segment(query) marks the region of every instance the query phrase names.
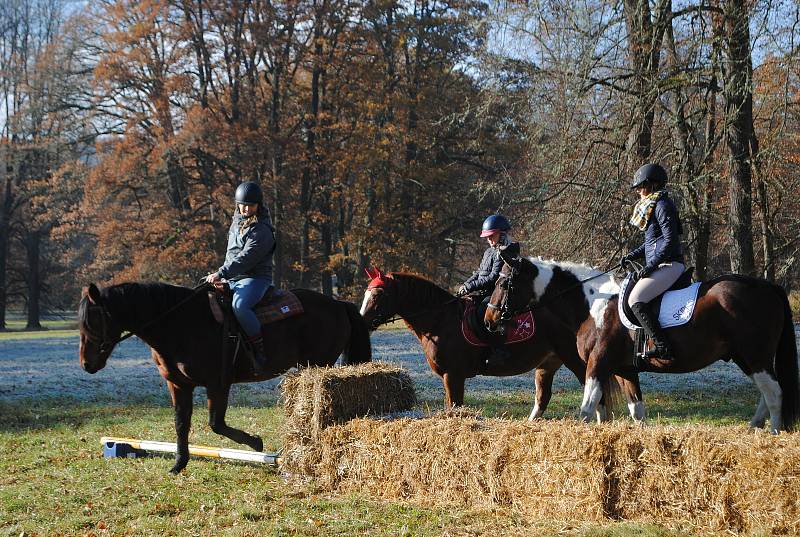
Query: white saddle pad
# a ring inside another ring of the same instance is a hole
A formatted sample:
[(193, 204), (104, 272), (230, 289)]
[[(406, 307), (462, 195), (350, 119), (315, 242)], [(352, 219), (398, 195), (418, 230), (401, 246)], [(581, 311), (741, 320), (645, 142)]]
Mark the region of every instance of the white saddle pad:
[[(686, 323), (691, 319), (696, 303), (698, 293), (701, 282), (695, 282), (686, 288), (665, 293), (662, 300), (658, 318), (659, 323), (663, 328), (667, 328), (681, 325)], [(640, 328), (630, 320), (624, 312), (622, 300), (618, 301), (618, 309), (621, 322), (629, 329)], [(631, 279), (630, 275), (622, 282), (620, 290), (620, 297), (623, 297)]]

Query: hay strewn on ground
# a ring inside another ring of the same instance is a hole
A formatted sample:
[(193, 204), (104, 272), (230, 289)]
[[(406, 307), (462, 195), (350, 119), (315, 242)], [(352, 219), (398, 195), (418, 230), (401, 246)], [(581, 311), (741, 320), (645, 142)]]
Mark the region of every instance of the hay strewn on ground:
[[(287, 436), (284, 469), (291, 473), (314, 479), (318, 486), (334, 491), (355, 491), (392, 500), (407, 500), (424, 504), (483, 507), (508, 506), (530, 517), (573, 521), (634, 520), (667, 524), (688, 524), (701, 529), (793, 535), (800, 534), (800, 434), (783, 434), (777, 437), (739, 427), (649, 426), (642, 428), (625, 421), (599, 426), (568, 421), (529, 422), (485, 419), (463, 412), (445, 413), (422, 419), (356, 419), (342, 424), (342, 416), (366, 405), (374, 380), (358, 379), (358, 371), (352, 370), (336, 380), (323, 376), (305, 379), (293, 377), (292, 395), (287, 397), (287, 418), (296, 429)], [(411, 382), (389, 381), (406, 391)], [(346, 400), (364, 401), (350, 406), (337, 398), (344, 396)], [(387, 381), (380, 381), (381, 393), (386, 396)], [(314, 395), (300, 394), (306, 384)], [(378, 372), (366, 373), (367, 377), (382, 375)]]

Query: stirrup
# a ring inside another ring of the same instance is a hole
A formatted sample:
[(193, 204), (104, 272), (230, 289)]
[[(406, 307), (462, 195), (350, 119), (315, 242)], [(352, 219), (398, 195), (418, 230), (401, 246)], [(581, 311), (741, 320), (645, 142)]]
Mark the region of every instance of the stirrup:
[(648, 349), (641, 353), (639, 353), (639, 358), (644, 360), (655, 359), (664, 362), (670, 362), (674, 360), (674, 354), (670, 348), (666, 345), (654, 345), (652, 348)]

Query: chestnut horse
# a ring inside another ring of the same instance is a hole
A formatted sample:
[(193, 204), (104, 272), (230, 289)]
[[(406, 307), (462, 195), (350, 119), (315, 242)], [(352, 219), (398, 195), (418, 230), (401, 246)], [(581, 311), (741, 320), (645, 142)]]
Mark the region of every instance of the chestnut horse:
[(151, 346), (153, 359), (168, 387), (174, 408), (177, 439), (177, 451), (172, 473), (180, 472), (189, 460), (188, 438), (191, 422), (193, 389), (198, 386), (206, 386), (210, 426), (213, 431), (258, 451), (264, 450), (261, 438), (229, 426), (224, 422), (231, 383), (263, 381), (278, 376), (291, 368), (309, 365), (332, 366), (343, 352), (346, 364), (371, 361), (369, 332), (355, 305), (337, 300), (304, 288), (293, 291), (303, 305), (304, 313), (263, 326), (262, 331), (268, 359), (268, 372), (255, 377), (247, 359), (235, 360), (232, 381), (224, 380), (223, 343), (223, 327), (214, 320), (205, 288), (192, 289), (164, 284), (125, 283), (101, 289), (93, 284), (83, 290), (78, 312), (80, 335), (80, 365), (89, 373), (95, 373), (104, 367), (115, 345), (125, 337), (122, 332), (127, 330)]
[[(619, 292), (619, 284), (610, 271), (603, 272), (583, 264), (530, 258), (510, 259), (511, 263), (531, 263), (532, 267), (526, 268), (534, 274), (532, 287), (514, 289), (521, 294), (521, 302), (535, 301), (546, 306), (571, 329), (574, 335), (579, 355), (587, 363), (590, 353), (597, 340), (598, 331), (603, 328), (607, 309), (612, 300)], [(553, 378), (561, 363), (556, 357), (540, 365), (536, 371), (536, 402), (529, 419), (533, 420), (543, 415), (551, 396)], [(629, 369), (616, 376), (616, 380), (626, 398), (631, 417), (636, 421), (644, 421), (645, 413), (638, 375), (635, 370)], [(631, 356), (633, 344), (625, 329), (613, 332), (618, 339), (616, 347), (625, 356)], [(484, 320), (489, 331), (499, 330), (501, 313), (499, 309), (487, 308)], [(596, 410), (598, 421), (605, 421), (608, 417), (605, 406), (601, 401)], [(503, 294), (505, 286), (499, 280), (494, 292)], [(502, 303), (502, 294), (491, 298), (492, 303)]]
[(485, 364), (490, 348), (471, 345), (463, 336), (461, 326), (468, 299), (459, 299), (427, 279), (411, 274), (373, 271), (360, 312), (370, 328), (375, 329), (396, 315), (403, 319), (408, 327), (420, 341), (429, 367), (442, 379), (445, 391), (445, 408), (463, 405), (465, 381), (477, 375), (508, 376), (525, 373), (549, 360), (556, 360), (559, 365), (562, 361), (583, 383), (586, 366), (577, 353), (574, 337), (567, 326), (546, 307), (535, 307), (533, 311), (536, 325), (535, 335), (531, 339), (506, 346), (512, 356), (500, 367)]
[[(730, 274), (701, 284), (691, 320), (685, 324), (665, 329), (675, 355), (672, 362), (653, 360), (646, 371), (658, 373), (685, 373), (699, 370), (719, 360), (731, 360), (753, 381), (762, 394), (750, 427), (762, 428), (769, 414), (771, 431), (793, 430), (800, 415), (800, 396), (796, 339), (788, 297), (782, 288), (766, 280)], [(584, 398), (580, 415), (587, 420), (594, 412), (611, 374), (628, 374), (632, 368), (632, 354), (625, 355), (632, 339), (621, 335), (629, 332), (620, 322), (616, 296), (606, 308), (603, 325), (598, 331), (588, 359)], [(511, 288), (500, 294), (513, 295), (518, 290)], [(499, 299), (514, 300), (510, 295)]]

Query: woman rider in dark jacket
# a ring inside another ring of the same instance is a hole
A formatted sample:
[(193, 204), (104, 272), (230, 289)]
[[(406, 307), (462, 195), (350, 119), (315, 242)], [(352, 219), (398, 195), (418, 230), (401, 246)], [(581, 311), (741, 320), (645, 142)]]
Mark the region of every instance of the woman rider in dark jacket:
[[(500, 247), (506, 246), (512, 242), (509, 236), (511, 225), (507, 218), (499, 214), (494, 214), (485, 219), (482, 226), (481, 238), (486, 238), (489, 246), (485, 251), (478, 269), (458, 289), (456, 296), (463, 296), (474, 292), (478, 299), (488, 302), (504, 264), (500, 256)], [(497, 335), (495, 341), (492, 342), (492, 353), (487, 364), (497, 367), (501, 367), (510, 356), (510, 352), (504, 347), (502, 335)]]
[(217, 286), (223, 279), (227, 280), (233, 293), (232, 307), (235, 315), (253, 348), (254, 371), (258, 374), (266, 372), (266, 358), (261, 331), (261, 324), (254, 312), (253, 308), (263, 297), (272, 285), (273, 256), (275, 245), (274, 232), (268, 210), (263, 204), (263, 194), (259, 184), (252, 182), (244, 182), (237, 187), (235, 195), (236, 208), (229, 231), (225, 263), (215, 272), (207, 276), (206, 281)]
[(682, 228), (677, 209), (664, 187), (667, 181), (666, 171), (659, 164), (647, 164), (637, 169), (631, 188), (636, 190), (640, 198), (635, 207), (630, 223), (645, 232), (645, 242), (622, 258), (621, 263), (644, 256), (646, 265), (637, 273), (638, 279), (629, 296), (629, 305), (643, 328), (654, 343), (654, 348), (644, 354), (644, 358), (657, 358), (662, 362), (670, 362), (673, 358), (673, 353), (665, 334), (657, 319), (657, 312), (653, 312), (650, 307), (650, 301), (671, 287), (685, 270), (684, 261), (680, 239)]

